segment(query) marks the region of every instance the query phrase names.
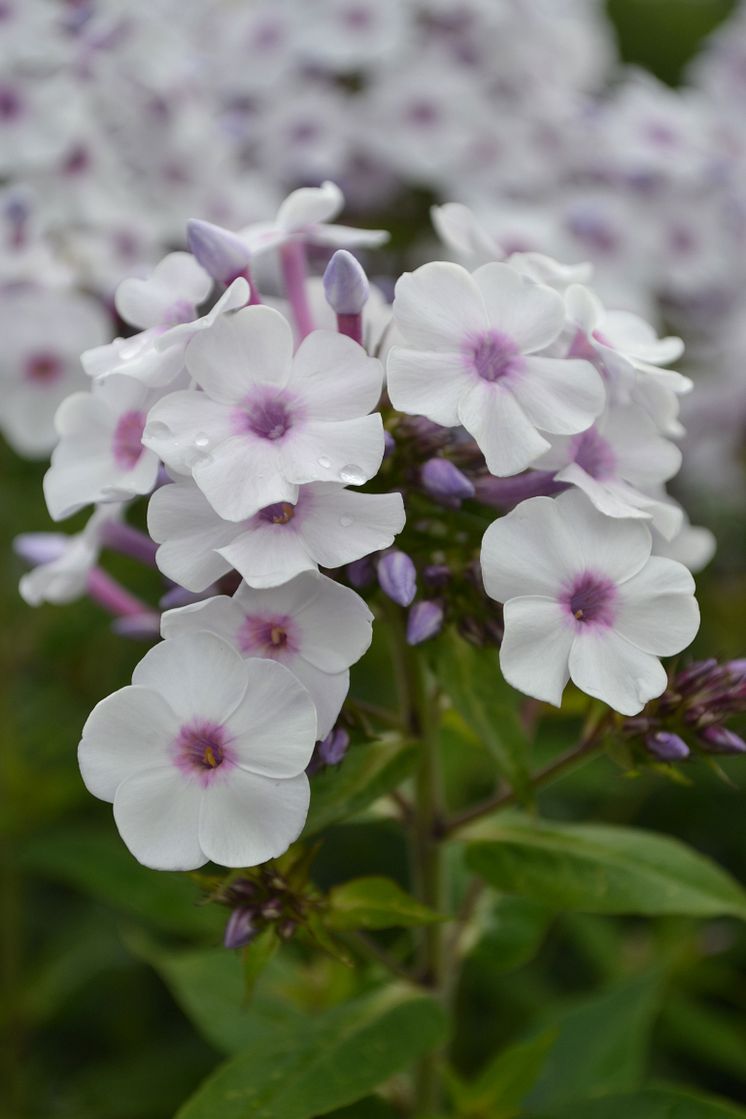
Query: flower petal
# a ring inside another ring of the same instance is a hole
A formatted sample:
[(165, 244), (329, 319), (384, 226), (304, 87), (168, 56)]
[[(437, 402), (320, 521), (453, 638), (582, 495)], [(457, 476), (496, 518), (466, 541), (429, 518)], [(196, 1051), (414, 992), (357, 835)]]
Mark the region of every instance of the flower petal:
[(193, 465), (192, 474), (195, 482), (217, 514), (226, 520), (237, 522), (250, 518), (262, 508), (277, 502), (287, 501), (293, 503), (297, 500), (297, 489), (286, 477), (281, 468), (282, 453), (278, 442), (246, 434), (233, 436), (213, 449)]
[[(380, 414), (376, 413), (353, 419), (331, 422), (311, 422), (290, 433), (280, 446), (284, 475), (294, 484), (330, 480), (359, 485), (373, 477), (379, 470), (385, 448), (383, 426)], [(273, 497), (273, 501), (285, 499)]]
[(349, 670), (334, 674), (322, 672), (302, 658), (296, 657), (288, 667), (308, 691), (315, 706), (317, 718), (317, 739), (321, 740), (327, 736), (336, 722), (349, 689)]
[(248, 530), (218, 549), (219, 554), (237, 571), (250, 586), (260, 588), (279, 586), (304, 571), (314, 570), (318, 567), (315, 559), (310, 556), (304, 539), (294, 527), (261, 522), (254, 518), (249, 524)]
[(186, 362), (189, 372), (212, 399), (224, 404), (235, 404), (241, 401), (252, 386), (258, 383), (285, 385), (290, 372), (293, 349), (293, 338), (290, 326), (280, 312), (266, 306), (260, 305), (243, 308), (228, 315), (221, 315), (211, 327), (193, 337), (186, 349)]
[(334, 568), (390, 546), (395, 536), (403, 528), (405, 517), (402, 498), (399, 493), (373, 494), (350, 491), (333, 483), (314, 483), (308, 494), (309, 510), (303, 521), (300, 529), (308, 551), (321, 567)]
[(317, 738), (315, 708), (307, 690), (288, 668), (272, 660), (252, 658), (244, 662), (247, 683), (243, 698), (228, 720), (227, 725), (233, 737), (231, 746), (236, 756), (236, 764), (248, 771), (272, 778), (289, 778), (303, 772), (308, 764)]
[(523, 501), (507, 515), (495, 521), (486, 531), (482, 543), (481, 562), (485, 588), (489, 596), (499, 602), (525, 596), (557, 596), (563, 583), (583, 568), (583, 556), (555, 500), (542, 496)]
[[(214, 402), (205, 393), (196, 391), (178, 391), (165, 396), (150, 409), (142, 440), (144, 445), (156, 453), (172, 470), (188, 475), (202, 453), (206, 453), (206, 448), (229, 438), (232, 434), (231, 411), (226, 405)], [(195, 439), (205, 443), (205, 449), (201, 450), (199, 443), (195, 443)]]
[(393, 311), (395, 322), (409, 345), (429, 350), (447, 349), (458, 353), (468, 335), (478, 334), (488, 329), (490, 325), (479, 290), (468, 270), (456, 264), (438, 261), (425, 264), (412, 273), (404, 273), (396, 284)]
[(229, 780), (214, 783), (206, 792), (202, 804), (199, 828), (200, 844), (208, 858), (221, 865), (231, 867), (254, 866), (281, 855), (298, 837), (304, 828), (310, 797), (310, 788), (306, 774), (283, 780), (266, 778), (239, 768), (231, 771)]
[(85, 723), (78, 753), (78, 759), (84, 783), (93, 796), (112, 802), (116, 791), (121, 782), (136, 772), (168, 762), (168, 747), (178, 731), (178, 718), (161, 695), (143, 686), (127, 686), (111, 694), (96, 705)]
[(306, 413), (310, 419), (330, 420), (345, 420), (365, 415), (374, 409), (382, 393), (383, 369), (380, 361), (367, 355), (362, 347), (348, 337), (326, 330), (317, 330), (308, 335), (302, 342), (294, 358), (289, 385), (302, 396)]
[(602, 629), (588, 626), (576, 636), (570, 652), (569, 663), (571, 679), (584, 692), (603, 701), (622, 714), (629, 716), (637, 714), (649, 700), (662, 694), (667, 684), (667, 675), (659, 660), (638, 648), (612, 629)]
[(151, 689), (163, 697), (182, 722), (194, 717), (214, 721), (222, 725), (243, 699), (247, 687), (246, 664), (238, 653), (226, 642), (209, 632), (181, 635), (160, 643), (149, 650), (133, 671), (133, 683)]
[(564, 688), (569, 678), (568, 660), (573, 640), (573, 630), (559, 604), (551, 599), (531, 596), (511, 599), (504, 607), (505, 632), (500, 652), (500, 665), (507, 682), (525, 694), (560, 707)]
[(131, 776), (118, 787), (114, 800), (114, 818), (122, 839), (135, 858), (144, 865), (153, 869), (171, 871), (189, 871), (201, 866), (208, 860), (199, 843), (199, 816), (203, 792), (197, 781), (187, 781), (173, 765), (161, 768), (144, 770)]
[(151, 536), (160, 545), (156, 555), (157, 566), (168, 578), (191, 591), (200, 592), (230, 570), (231, 564), (220, 554), (219, 549), (233, 540), (241, 530), (241, 526), (221, 520), (195, 485), (190, 482), (168, 484), (155, 491), (148, 506), (148, 529)]
[(550, 447), (548, 441), (541, 436), (526, 415), (510, 390), (498, 384), (483, 381), (474, 383), (459, 405), (459, 417), (462, 424), (475, 439), (486, 460), (489, 471), (497, 477), (511, 476), (521, 472)]
[(594, 367), (584, 360), (551, 358), (531, 356), (525, 359), (525, 370), (510, 384), (514, 395), (531, 422), (543, 431), (564, 435), (577, 433), (587, 429), (604, 408), (606, 396), (602, 379)]
[(490, 262), (477, 269), (473, 274), (473, 280), (482, 296), (489, 321), (489, 326), (509, 336), (523, 353), (531, 353), (550, 344), (561, 331), (565, 316), (563, 300), (553, 289), (539, 284), (516, 272), (510, 265), (500, 262)]
[(392, 404), (397, 410), (408, 414), (423, 415), (433, 422), (448, 427), (458, 426), (460, 422), (458, 410), (460, 401), (474, 384), (474, 374), (465, 368), (461, 355), (450, 351), (441, 353), (395, 346), (389, 351), (387, 359), (387, 388)]
[(682, 564), (662, 557), (652, 556), (641, 571), (623, 584), (619, 589), (618, 613), (614, 623), (615, 630), (629, 641), (646, 652), (660, 656), (677, 654), (692, 641), (699, 627), (699, 608), (694, 597), (695, 585), (692, 576)]
[(558, 496), (555, 501), (559, 513), (564, 518), (567, 530), (575, 539), (577, 548), (582, 558), (582, 570), (597, 572), (613, 582), (622, 582), (638, 572), (648, 560), (653, 545), (650, 531), (644, 523), (639, 521), (613, 519), (602, 514), (594, 507), (585, 495), (574, 489)]

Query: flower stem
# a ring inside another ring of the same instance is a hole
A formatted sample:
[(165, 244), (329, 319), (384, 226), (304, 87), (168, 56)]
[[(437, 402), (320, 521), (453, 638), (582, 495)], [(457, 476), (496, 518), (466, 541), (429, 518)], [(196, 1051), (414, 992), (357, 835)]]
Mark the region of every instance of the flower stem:
[(300, 341), (313, 330), (314, 326), (306, 288), (306, 261), (305, 248), (302, 242), (290, 240), (280, 247), (280, 259), (286, 294), (291, 307)]

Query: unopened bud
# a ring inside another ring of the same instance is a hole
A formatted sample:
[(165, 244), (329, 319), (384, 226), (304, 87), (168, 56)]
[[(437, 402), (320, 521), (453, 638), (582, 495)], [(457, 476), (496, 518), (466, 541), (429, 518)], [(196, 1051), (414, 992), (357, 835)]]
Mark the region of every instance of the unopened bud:
[(15, 537), (13, 541), (13, 549), (15, 553), (31, 566), (39, 566), (53, 561), (62, 556), (71, 539), (63, 533), (38, 533), (26, 533)]
[(361, 313), (369, 297), (369, 284), (365, 271), (355, 257), (346, 250), (342, 249), (335, 252), (328, 264), (323, 277), (324, 294), (327, 302), (338, 315), (357, 315)]
[(252, 911), (245, 908), (237, 908), (232, 911), (227, 923), (224, 934), (224, 947), (232, 949), (243, 947), (250, 943), (255, 937), (258, 931), (254, 924)]
[(342, 728), (336, 728), (318, 743), (318, 753), (320, 761), (327, 766), (337, 765), (341, 762), (349, 746), (349, 734)]
[(370, 585), (373, 581), (375, 577), (374, 567), (370, 557), (366, 556), (347, 565), (346, 572), (350, 585), (356, 589), (362, 589)]
[(424, 489), (432, 496), (451, 505), (457, 505), (463, 500), (473, 497), (475, 492), (474, 486), (470, 479), (464, 474), (448, 459), (437, 457), (426, 461), (421, 469), (421, 479)]
[(435, 601), (421, 601), (414, 604), (410, 610), (407, 622), (406, 638), (409, 645), (417, 645), (433, 637), (442, 629), (444, 614), (442, 605)]
[(691, 692), (695, 686), (699, 685), (706, 680), (717, 666), (717, 662), (713, 657), (704, 661), (694, 662), (681, 672), (677, 674), (674, 681), (676, 690), (682, 693)]
[(192, 219), (187, 222), (187, 243), (190, 251), (202, 267), (218, 282), (228, 286), (235, 278), (245, 275), (250, 263), (250, 252), (245, 242), (237, 235), (221, 227), (208, 222), (196, 219)]
[(657, 731), (646, 736), (645, 745), (648, 751), (655, 757), (660, 760), (669, 762), (682, 760), (689, 756), (690, 752), (689, 748), (683, 739), (675, 733), (664, 731)]
[(714, 754), (733, 755), (746, 753), (746, 743), (739, 735), (725, 727), (717, 725), (713, 725), (706, 728), (700, 732), (700, 740), (702, 747), (706, 752)]
[(398, 604), (405, 607), (410, 605), (414, 599), (416, 592), (416, 570), (413, 562), (407, 554), (398, 550), (392, 550), (384, 555), (378, 563), (378, 578), (381, 588), (388, 597)]

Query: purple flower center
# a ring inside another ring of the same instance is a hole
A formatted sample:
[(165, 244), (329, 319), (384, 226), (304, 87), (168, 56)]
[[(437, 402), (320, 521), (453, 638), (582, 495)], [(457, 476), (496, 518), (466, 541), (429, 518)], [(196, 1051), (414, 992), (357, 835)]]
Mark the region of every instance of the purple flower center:
[(493, 383), (507, 377), (519, 373), (523, 367), (523, 357), (512, 338), (498, 331), (492, 330), (480, 335), (467, 345), (466, 358), (468, 365), (482, 379)]
[(226, 762), (232, 763), (234, 758), (226, 728), (209, 720), (198, 718), (180, 728), (179, 733), (172, 746), (172, 756), (177, 767), (187, 776), (197, 775), (203, 783), (209, 783), (216, 771)]
[(591, 428), (575, 437), (572, 442), (574, 462), (593, 478), (600, 481), (605, 480), (615, 475), (617, 466), (616, 457), (610, 444), (599, 433), (595, 428)]
[(115, 462), (123, 470), (129, 471), (135, 467), (143, 453), (142, 437), (146, 421), (146, 413), (138, 410), (132, 410), (122, 414), (117, 423), (114, 432), (112, 442), (112, 451)]
[(63, 362), (57, 355), (51, 352), (40, 351), (29, 356), (26, 360), (24, 370), (25, 379), (41, 386), (52, 384), (59, 380), (63, 372)]
[(21, 115), (23, 106), (20, 98), (17, 92), (10, 86), (5, 85), (0, 87), (0, 120), (9, 121), (15, 120)]
[(237, 643), (242, 653), (262, 656), (274, 659), (283, 659), (286, 654), (299, 651), (292, 619), (286, 615), (271, 615), (257, 616), (246, 616), (237, 634)]
[(586, 572), (574, 579), (561, 595), (560, 602), (578, 625), (583, 626), (590, 625), (609, 627), (614, 623), (617, 586), (607, 577), (590, 572)]
[(258, 516), (263, 520), (272, 524), (279, 525), (285, 525), (289, 523), (295, 515), (295, 506), (288, 502), (278, 502), (265, 507), (259, 511)]
[(293, 426), (298, 418), (298, 407), (285, 393), (265, 388), (256, 391), (246, 398), (241, 407), (234, 414), (234, 424), (238, 434), (244, 434), (248, 432), (263, 439), (274, 441), (282, 439)]

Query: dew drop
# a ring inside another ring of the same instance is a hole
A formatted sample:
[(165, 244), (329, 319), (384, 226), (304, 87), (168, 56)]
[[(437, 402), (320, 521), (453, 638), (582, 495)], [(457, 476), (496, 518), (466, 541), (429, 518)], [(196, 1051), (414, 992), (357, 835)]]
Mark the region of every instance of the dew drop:
[(198, 432), (194, 439), (194, 444), (196, 448), (203, 449), (207, 448), (210, 443), (210, 438), (205, 432)]
[(339, 517), (339, 522), (342, 527), (348, 527), (352, 525), (354, 521), (354, 518), (346, 514)]
[(331, 461), (327, 456), (323, 456), (318, 458), (318, 464), (324, 469), (329, 469), (331, 466)]
[(341, 482), (347, 485), (361, 485), (367, 480), (365, 474), (360, 467), (354, 464), (349, 464), (340, 469), (339, 478)]
[(172, 436), (172, 432), (170, 428), (166, 423), (159, 421), (153, 421), (146, 424), (143, 434), (143, 438), (148, 439), (164, 439)]

